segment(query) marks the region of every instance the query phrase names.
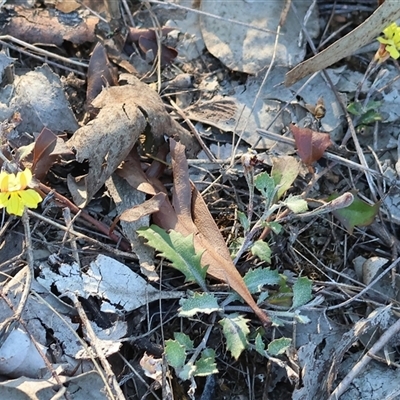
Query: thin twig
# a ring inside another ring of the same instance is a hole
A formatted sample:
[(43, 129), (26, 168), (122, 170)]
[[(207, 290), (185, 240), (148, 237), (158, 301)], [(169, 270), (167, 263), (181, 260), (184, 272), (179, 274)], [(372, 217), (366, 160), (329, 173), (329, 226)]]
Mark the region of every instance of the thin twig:
[(74, 258), (78, 265), (80, 265), (80, 261), (78, 249), (76, 241), (76, 237), (73, 235), (69, 235), (70, 228), (71, 230), (73, 227), (73, 222), (79, 217), (80, 213), (80, 212), (75, 215), (73, 219), (71, 217), (70, 209), (66, 206), (63, 210), (63, 215), (67, 226), (67, 230), (63, 238), (63, 243), (65, 242), (68, 236), (70, 237), (70, 240), (72, 252)]
[(216, 159), (212, 153), (207, 146), (206, 146), (199, 133), (193, 124), (190, 120), (185, 114), (183, 110), (171, 99), (170, 98), (170, 102), (173, 107), (179, 115), (185, 122), (188, 126), (190, 130), (199, 143), (205, 153), (210, 161), (212, 162), (216, 162)]
[(362, 358), (358, 363), (356, 363), (350, 371), (343, 379), (330, 396), (328, 400), (334, 400), (339, 399), (342, 394), (347, 390), (351, 382), (356, 378), (372, 359), (374, 355), (378, 353), (388, 341), (400, 331), (400, 319), (399, 319), (383, 333), (379, 339), (371, 348)]
[(45, 185), (39, 182), (38, 181), (38, 186), (40, 190), (47, 194), (51, 193), (61, 204), (68, 207), (75, 214), (80, 213), (81, 217), (93, 225), (101, 232), (108, 236), (113, 241), (117, 243), (124, 250), (129, 250), (130, 246), (128, 242), (123, 238), (119, 236), (113, 232), (110, 232), (110, 227), (92, 217), (91, 215), (78, 207), (68, 199)]
[(400, 257), (393, 262), (380, 274), (373, 280), (362, 290), (354, 296), (347, 300), (339, 304), (332, 306), (328, 307), (327, 310), (332, 310), (341, 308), (345, 306), (346, 306), (354, 301), (359, 298), (367, 292), (380, 280), (388, 273), (399, 264), (400, 260)]
[(37, 59), (43, 62), (53, 66), (57, 68), (63, 69), (67, 71), (81, 76), (86, 77), (87, 74), (76, 69), (70, 68), (53, 61), (48, 60), (47, 57), (44, 57), (34, 54), (19, 47), (6, 42), (0, 40), (0, 44), (9, 48), (22, 54), (24, 54), (32, 58)]
[(103, 243), (86, 235), (76, 231), (74, 229), (70, 229), (65, 226), (58, 223), (50, 219), (32, 211), (33, 210), (28, 210), (28, 214), (37, 218), (59, 229), (64, 231), (68, 231), (69, 233), (74, 235), (78, 238), (83, 239), (100, 247), (118, 256), (125, 257), (132, 259), (137, 259), (137, 256), (134, 255), (134, 253), (125, 252), (117, 249), (109, 245)]
[(74, 293), (69, 293), (69, 296), (73, 302), (74, 305), (77, 310), (82, 322), (91, 345), (91, 349), (95, 349), (96, 355), (99, 359), (102, 366), (107, 375), (107, 381), (111, 383), (113, 392), (111, 397), (114, 399), (125, 400), (125, 397), (119, 385), (116, 377), (102, 349), (99, 345), (99, 339), (97, 338), (93, 329), (80, 302), (77, 297)]
[[(58, 55), (37, 47), (21, 40), (14, 37), (10, 35), (1, 35), (0, 37), (0, 41), (10, 41), (16, 43), (21, 46), (23, 46), (29, 49), (45, 56), (57, 59), (64, 62), (68, 64), (72, 64), (77, 66), (87, 68), (88, 64)], [(8, 44), (6, 43), (2, 43), (6, 45)]]

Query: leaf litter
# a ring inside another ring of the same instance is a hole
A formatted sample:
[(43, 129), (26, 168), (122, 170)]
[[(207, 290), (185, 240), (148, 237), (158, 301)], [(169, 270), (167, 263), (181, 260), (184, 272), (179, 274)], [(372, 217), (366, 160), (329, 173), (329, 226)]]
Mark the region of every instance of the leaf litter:
[[(220, 398), (246, 394), (253, 399), (274, 396), (293, 398), (354, 398), (368, 380), (377, 384), (364, 398), (385, 398), (399, 391), (389, 367), (398, 364), (398, 238), (398, 134), (394, 127), (398, 120), (396, 70), (388, 61), (375, 76), (364, 78), (365, 68), (347, 62), (289, 87), (284, 87), (302, 76), (359, 50), (383, 29), (383, 20), (397, 17), (390, 1), (368, 7), (373, 16), (359, 27), (346, 15), (352, 32), (290, 72), (306, 55), (306, 40), (323, 38), (330, 2), (272, 2), (267, 11), (261, 2), (240, 1), (235, 8), (209, 2), (151, 2), (135, 9), (124, 2), (121, 11), (114, 2), (84, 2), (66, 7), (60, 3), (38, 9), (9, 5), (0, 12), (9, 15), (2, 43), (11, 53), (1, 52), (0, 124), (2, 169), (31, 168), (35, 176), (32, 184), (43, 198), (42, 206), (27, 217), (5, 219), (1, 239), (2, 280), (0, 353), (3, 360), (1, 372), (8, 380), (0, 384), (1, 395), (46, 398), (62, 389), (64, 398), (125, 398), (120, 385), (131, 398), (142, 398), (151, 392), (163, 399), (182, 391), (164, 378), (171, 374), (190, 398)], [(332, 34), (343, 21), (336, 13), (327, 29)], [(255, 371), (250, 389), (246, 371)], [(216, 373), (220, 384), (208, 386)], [(116, 354), (123, 360), (124, 368), (115, 360)], [(76, 215), (69, 218), (62, 206)], [(365, 48), (363, 57), (372, 58)]]

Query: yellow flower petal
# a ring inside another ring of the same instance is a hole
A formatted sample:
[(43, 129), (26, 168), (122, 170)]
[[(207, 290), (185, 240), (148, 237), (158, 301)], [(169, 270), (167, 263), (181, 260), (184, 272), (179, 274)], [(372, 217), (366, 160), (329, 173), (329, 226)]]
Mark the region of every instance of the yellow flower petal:
[(38, 205), (42, 200), (41, 196), (35, 190), (31, 189), (27, 189), (27, 190), (17, 192), (19, 195), (24, 205), (29, 208), (37, 208)]
[(20, 196), (19, 197), (19, 192), (10, 192), (10, 197), (7, 203), (6, 209), (9, 214), (17, 215), (18, 216), (22, 216), (24, 209), (24, 205)]
[(396, 33), (397, 25), (396, 23), (392, 23), (392, 24), (388, 26), (388, 27), (383, 30), (384, 35), (389, 38), (392, 38)]
[(2, 192), (1, 194), (0, 192), (0, 208), (2, 208), (6, 207), (7, 204), (9, 199), (10, 194), (6, 192)]
[(18, 216), (22, 216), (25, 206), (29, 208), (37, 208), (38, 205), (42, 200), (41, 196), (34, 189), (26, 189), (32, 179), (32, 172), (28, 169), (25, 170), (16, 174), (12, 174), (5, 172), (0, 172), (0, 208), (6, 208), (7, 212)]
[(17, 190), (22, 190), (26, 188), (28, 186), (32, 179), (32, 171), (26, 168), (24, 171), (20, 172), (18, 172), (17, 177), (17, 181), (19, 182), (20, 186), (21, 187)]
[(387, 44), (393, 44), (393, 41), (391, 39), (387, 39), (383, 37), (378, 37), (377, 39), (380, 43)]
[(386, 50), (389, 52), (390, 56), (394, 59), (398, 59), (400, 57), (400, 53), (399, 52), (396, 48), (395, 46), (386, 46)]
[(8, 191), (8, 187), (9, 175), (7, 172), (3, 171), (1, 172), (0, 173), (0, 190), (1, 192), (5, 192)]
[(12, 173), (8, 174), (8, 186), (7, 191), (11, 192), (12, 191), (20, 190), (20, 186), (21, 186), (18, 178), (19, 177)]

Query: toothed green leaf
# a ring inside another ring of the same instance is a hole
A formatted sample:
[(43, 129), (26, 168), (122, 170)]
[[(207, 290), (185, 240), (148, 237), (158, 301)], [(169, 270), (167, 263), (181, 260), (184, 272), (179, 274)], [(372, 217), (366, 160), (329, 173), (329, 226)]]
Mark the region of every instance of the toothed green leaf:
[(287, 338), (283, 337), (283, 338), (273, 340), (273, 341), (269, 343), (267, 350), (267, 353), (272, 356), (276, 356), (284, 353), (290, 346), (292, 342), (291, 338)]
[(191, 351), (194, 347), (193, 341), (191, 340), (189, 336), (183, 333), (179, 332), (175, 332), (174, 335), (175, 340), (181, 345), (185, 347), (185, 350)]
[(223, 333), (225, 337), (226, 341), (226, 345), (232, 356), (237, 360), (242, 352), (247, 348), (248, 344), (247, 338), (250, 331), (247, 324), (250, 320), (245, 318), (239, 314), (235, 313), (227, 316), (219, 322), (223, 328)]
[(271, 264), (271, 256), (272, 252), (269, 246), (265, 241), (261, 240), (257, 240), (252, 246), (250, 250), (253, 255), (257, 257), (262, 261), (267, 262), (265, 263)]
[(180, 317), (191, 317), (197, 313), (201, 313), (210, 314), (215, 311), (220, 311), (221, 309), (218, 304), (217, 300), (212, 293), (194, 293), (192, 296), (186, 299), (181, 299), (180, 302), (181, 307), (178, 311)]
[(310, 301), (312, 298), (312, 281), (310, 280), (306, 277), (299, 277), (293, 286), (293, 299), (292, 308), (295, 308), (294, 309), (303, 305)]
[(200, 358), (195, 364), (196, 370), (194, 374), (196, 376), (205, 376), (217, 373), (219, 372), (216, 365), (215, 358), (215, 351), (212, 349), (206, 348), (202, 353)]
[(183, 367), (185, 363), (186, 357), (186, 348), (182, 345), (176, 340), (169, 339), (165, 343), (165, 354), (168, 364), (174, 368), (179, 369)]
[(254, 184), (256, 188), (260, 191), (263, 196), (267, 201), (268, 204), (272, 202), (275, 194), (275, 191), (276, 185), (273, 178), (270, 177), (267, 172), (263, 172), (259, 174), (254, 178)]
[(193, 234), (186, 237), (179, 233), (174, 231), (168, 233), (156, 225), (152, 225), (147, 228), (140, 228), (138, 231), (139, 236), (143, 237), (148, 240), (148, 244), (155, 249), (164, 257), (171, 261), (173, 267), (177, 269), (185, 275), (186, 281), (191, 281), (196, 282), (203, 288), (205, 288), (205, 279), (207, 268), (201, 266), (200, 260), (201, 262), (202, 253), (196, 253), (193, 243)]

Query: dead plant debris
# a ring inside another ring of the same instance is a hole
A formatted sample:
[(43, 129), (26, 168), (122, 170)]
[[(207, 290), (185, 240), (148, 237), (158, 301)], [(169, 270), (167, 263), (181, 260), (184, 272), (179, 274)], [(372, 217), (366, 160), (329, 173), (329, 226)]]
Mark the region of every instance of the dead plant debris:
[(399, 16), (398, 6), (389, 1), (248, 1), (222, 2), (174, 0), (40, 1), (7, 1), (0, 8), (0, 165), (0, 209), (3, 213), (0, 235), (0, 376), (0, 398), (131, 399), (386, 399), (399, 397), (399, 265), (400, 185), (399, 84), (397, 66), (389, 59), (400, 51), (400, 28), (394, 23)]

